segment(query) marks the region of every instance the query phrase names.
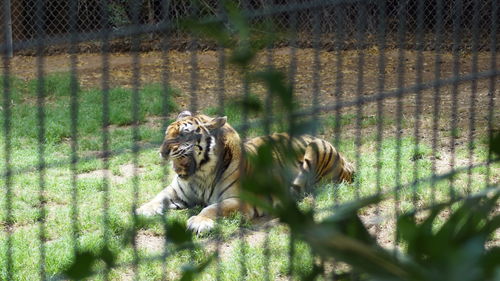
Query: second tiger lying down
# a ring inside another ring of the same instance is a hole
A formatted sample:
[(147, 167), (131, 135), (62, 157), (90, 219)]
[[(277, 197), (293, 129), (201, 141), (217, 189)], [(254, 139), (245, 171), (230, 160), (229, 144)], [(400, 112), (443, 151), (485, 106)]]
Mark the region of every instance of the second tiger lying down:
[[(166, 130), (164, 141), (160, 149), (160, 153), (163, 158), (171, 160), (176, 174), (172, 182), (152, 200), (137, 209), (137, 214), (149, 216), (163, 213), (165, 209), (181, 209), (199, 205), (206, 206), (199, 214), (190, 218), (187, 223), (188, 228), (198, 233), (210, 230), (214, 225), (217, 214), (226, 216), (236, 211), (242, 211), (245, 216), (250, 218), (262, 215), (259, 209), (242, 202), (239, 197), (241, 177), (248, 167), (242, 165), (242, 147), (249, 154), (255, 154), (258, 148), (267, 142), (286, 139), (298, 153), (293, 181), (288, 184), (295, 190), (300, 192), (322, 179), (329, 179), (335, 182), (351, 182), (354, 171), (353, 166), (347, 162), (341, 154), (327, 141), (307, 135), (291, 138), (286, 134), (275, 134), (265, 137), (259, 137), (249, 140), (242, 146), (239, 134), (227, 123), (227, 117), (220, 117), (212, 118), (205, 115), (194, 115), (187, 111), (180, 113), (176, 120)], [(273, 157), (279, 162), (284, 155), (280, 155), (280, 151), (273, 151)]]

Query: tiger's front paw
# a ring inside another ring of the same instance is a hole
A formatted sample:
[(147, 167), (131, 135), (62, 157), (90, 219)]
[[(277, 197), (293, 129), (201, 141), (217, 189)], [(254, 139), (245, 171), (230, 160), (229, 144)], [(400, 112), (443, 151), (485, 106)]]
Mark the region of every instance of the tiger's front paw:
[(139, 208), (136, 210), (136, 214), (139, 215), (148, 216), (161, 215), (163, 212), (163, 206), (161, 203), (155, 202), (150, 202), (143, 205)]
[(207, 217), (199, 215), (195, 216), (193, 216), (188, 219), (187, 224), (187, 228), (198, 234), (200, 234), (206, 232), (210, 230), (214, 227), (215, 221)]

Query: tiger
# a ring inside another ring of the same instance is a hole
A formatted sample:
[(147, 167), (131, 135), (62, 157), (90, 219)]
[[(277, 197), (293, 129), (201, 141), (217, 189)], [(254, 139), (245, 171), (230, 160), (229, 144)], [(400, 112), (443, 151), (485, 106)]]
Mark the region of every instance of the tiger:
[[(254, 206), (244, 202), (240, 197), (242, 177), (246, 171), (252, 168), (242, 159), (244, 155), (255, 155), (260, 147), (270, 141), (286, 139), (297, 149), (295, 171), (295, 176), (290, 183), (290, 188), (300, 192), (321, 180), (329, 179), (335, 182), (353, 182), (354, 168), (328, 141), (308, 135), (292, 137), (285, 133), (275, 133), (271, 135), (258, 137), (243, 142), (237, 132), (227, 121), (227, 117), (211, 117), (201, 114), (195, 115), (188, 111), (183, 111), (177, 116), (176, 120), (166, 128), (164, 139), (159, 150), (160, 156), (165, 160), (171, 160), (174, 172), (173, 181), (151, 200), (138, 208), (136, 214), (146, 216), (161, 215), (167, 209), (184, 209), (200, 205), (205, 206), (198, 215), (191, 216), (187, 222), (187, 228), (198, 234), (209, 231), (214, 227), (217, 216), (226, 217), (235, 212), (240, 212), (247, 218), (255, 218), (265, 214)], [(282, 152), (274, 151), (273, 158), (283, 158)]]

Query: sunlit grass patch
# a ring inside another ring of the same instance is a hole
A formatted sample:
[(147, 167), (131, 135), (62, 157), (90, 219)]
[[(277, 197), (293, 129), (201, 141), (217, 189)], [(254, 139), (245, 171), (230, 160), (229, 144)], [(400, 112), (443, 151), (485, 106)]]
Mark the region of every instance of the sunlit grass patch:
[[(122, 166), (131, 165), (134, 157), (131, 152), (133, 134), (132, 95), (131, 90), (111, 89), (107, 94), (110, 112), (108, 112), (109, 124), (116, 127), (108, 127), (108, 148), (111, 152), (108, 163), (110, 179), (104, 180), (104, 173), (92, 173), (105, 167), (102, 156), (103, 142), (103, 91), (94, 89), (81, 89), (78, 83), (72, 85), (70, 74), (51, 74), (43, 79), (44, 87), (40, 88), (38, 80), (23, 82), (14, 78), (10, 79), (10, 116), (11, 168), (14, 172), (11, 178), (10, 217), (7, 217), (5, 194), (3, 188), (0, 205), (0, 226), (2, 226), (0, 262), (0, 279), (6, 279), (7, 245), (7, 233), (3, 227), (8, 227), (10, 240), (12, 244), (12, 271), (14, 280), (32, 280), (40, 278), (41, 249), (40, 232), (43, 221), (44, 230), (45, 272), (48, 277), (60, 274), (73, 258), (74, 242), (80, 248), (96, 251), (103, 245), (103, 233), (110, 233), (108, 243), (119, 246), (128, 228), (132, 225), (132, 209), (134, 189), (133, 176), (122, 174)], [(168, 114), (177, 108), (173, 98), (178, 94), (175, 90), (154, 84), (141, 88), (138, 94), (140, 103), (136, 117), (139, 122), (137, 142), (145, 143), (159, 143), (163, 137), (161, 130), (145, 124), (148, 118)], [(141, 184), (162, 188), (164, 173), (154, 144), (147, 146), (141, 152), (141, 167), (148, 167), (148, 172), (138, 177)], [(77, 128), (76, 174), (70, 169), (72, 125)], [(77, 119), (72, 123), (70, 106), (72, 95), (77, 99)], [(45, 95), (43, 111), (37, 105), (37, 95), (41, 88)], [(2, 147), (0, 167), (4, 172), (5, 140), (2, 136), (0, 143)], [(158, 190), (153, 188), (144, 194), (149, 198)], [(44, 136), (40, 138), (40, 124), (44, 127)], [(39, 172), (41, 161), (45, 164), (45, 168)], [(6, 116), (3, 110), (0, 118), (2, 122)], [(79, 237), (77, 241), (73, 241), (73, 232)], [(44, 116), (43, 123), (39, 122), (39, 116)], [(43, 148), (43, 159), (38, 153)], [(71, 180), (76, 176), (76, 186)], [(2, 187), (6, 183), (2, 177)], [(72, 221), (75, 215), (78, 221)], [(81, 176), (90, 173), (88, 177)]]
[[(158, 280), (165, 275), (170, 279), (180, 277), (184, 265), (203, 261), (212, 255), (219, 239), (220, 260), (209, 265), (200, 277), (204, 280), (240, 280), (245, 273), (250, 280), (275, 279), (287, 279), (290, 270), (297, 279), (309, 274), (318, 261), (313, 258), (307, 245), (297, 239), (293, 244), (293, 259), (291, 265), (289, 259), (291, 248), (289, 230), (281, 224), (268, 229), (237, 214), (221, 219), (213, 232), (193, 238), (201, 247), (195, 251), (175, 251), (174, 246), (162, 240), (168, 231), (165, 223), (176, 221), (183, 222), (200, 211), (201, 207), (185, 210), (168, 210), (165, 215), (150, 219), (133, 217), (133, 209), (150, 200), (170, 182), (173, 175), (168, 163), (163, 163), (158, 154), (158, 147), (163, 138), (162, 128), (170, 122), (164, 117), (177, 110), (175, 99), (177, 92), (159, 85), (145, 85), (139, 92), (140, 101), (136, 117), (132, 113), (134, 93), (130, 89), (114, 88), (107, 92), (109, 127), (103, 128), (103, 92), (98, 89), (82, 89), (78, 85), (71, 87), (69, 74), (57, 74), (46, 78), (45, 135), (42, 139), (44, 146), (39, 146), (39, 113), (36, 103), (37, 81), (24, 82), (12, 78), (11, 133), (11, 164), (13, 172), (10, 190), (11, 216), (7, 216), (5, 189), (0, 192), (0, 279), (7, 279), (7, 236), (12, 240), (12, 271), (14, 280), (40, 279), (41, 243), (43, 242), (45, 254), (45, 269), (47, 277), (57, 276), (71, 264), (76, 248), (98, 253), (107, 244), (115, 254), (118, 267), (109, 271), (109, 279), (118, 280), (134, 276), (134, 263), (138, 261), (137, 273), (140, 280)], [(420, 140), (417, 147), (415, 137), (404, 135), (400, 140), (393, 136), (384, 136), (379, 146), (376, 141), (377, 118), (373, 116), (362, 116), (361, 146), (356, 146), (356, 136), (352, 134), (358, 116), (348, 112), (336, 120), (335, 115), (319, 116), (321, 125), (304, 129), (320, 134), (329, 141), (337, 144), (337, 149), (358, 168), (354, 183), (335, 184), (327, 182), (320, 183), (314, 193), (299, 201), (299, 207), (305, 210), (314, 210), (318, 220), (334, 212), (336, 204), (379, 193), (398, 193), (397, 201), (381, 206), (381, 211), (404, 211), (478, 191), (485, 187), (485, 178), (488, 168), (480, 165), (470, 170), (463, 170), (452, 178), (438, 181), (432, 180), (432, 166), (436, 161), (445, 166), (449, 162), (445, 151), (437, 151), (438, 159), (434, 159), (430, 142)], [(248, 137), (266, 134), (266, 129), (257, 111), (249, 111), (247, 116), (251, 126), (244, 131), (241, 126), (244, 121), (240, 102), (228, 102), (221, 114), (228, 116), (228, 121)], [(480, 138), (474, 147), (472, 164), (488, 161), (487, 142)], [(287, 131), (286, 119), (277, 113), (268, 128), (268, 132)], [(456, 152), (457, 168), (469, 164), (469, 149), (461, 145)], [(72, 170), (72, 124), (79, 130), (76, 148), (77, 162)], [(71, 89), (78, 99), (78, 116), (74, 125), (71, 119)], [(157, 241), (150, 245), (136, 244), (137, 256), (130, 235), (134, 230), (143, 241)], [(101, 260), (93, 269), (99, 273), (91, 280), (102, 280), (105, 266)], [(497, 163), (490, 166), (491, 182), (497, 181), (500, 167)], [(342, 129), (348, 128), (340, 137), (330, 134), (338, 123)], [(103, 129), (107, 131), (107, 147), (110, 151), (109, 155), (103, 154), (104, 144)], [(220, 113), (216, 107), (202, 110), (211, 117)], [(255, 106), (265, 104), (257, 96), (249, 95)], [(5, 170), (4, 151), (0, 150), (0, 169)], [(392, 126), (396, 123), (394, 119), (384, 118), (383, 126)], [(140, 147), (139, 152), (133, 153), (134, 137)], [(40, 241), (42, 221), (45, 230), (44, 241)], [(42, 160), (46, 163), (43, 172), (38, 170)], [(446, 167), (438, 167), (438, 173), (446, 173)], [(413, 130), (408, 123), (402, 122), (403, 128)], [(43, 160), (38, 153), (42, 147), (44, 154)], [(1, 137), (0, 145), (3, 149), (5, 139)], [(1, 177), (0, 185), (5, 186), (5, 179)], [(307, 127), (309, 118), (301, 121)]]

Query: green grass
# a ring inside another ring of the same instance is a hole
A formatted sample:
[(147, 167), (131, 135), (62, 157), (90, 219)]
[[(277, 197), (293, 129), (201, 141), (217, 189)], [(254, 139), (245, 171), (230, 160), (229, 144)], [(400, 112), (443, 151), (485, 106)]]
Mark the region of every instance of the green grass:
[[(35, 280), (40, 278), (41, 249), (40, 244), (40, 220), (45, 217), (44, 270), (48, 278), (56, 276), (70, 264), (74, 257), (74, 246), (96, 253), (104, 246), (106, 233), (108, 246), (117, 256), (117, 264), (123, 265), (109, 271), (109, 279), (117, 281), (133, 274), (134, 250), (127, 238), (128, 231), (134, 224), (131, 208), (149, 200), (165, 186), (171, 176), (157, 155), (157, 148), (162, 139), (162, 124), (148, 125), (149, 118), (162, 116), (164, 112), (178, 112), (174, 100), (178, 92), (170, 89), (165, 100), (162, 85), (147, 85), (139, 91), (140, 101), (138, 119), (138, 140), (143, 146), (136, 161), (142, 170), (135, 185), (133, 178), (120, 172), (123, 165), (133, 163), (132, 144), (133, 131), (132, 100), (133, 92), (127, 89), (115, 88), (109, 90), (109, 147), (113, 152), (108, 163), (111, 175), (108, 185), (100, 178), (79, 178), (75, 187), (72, 183), (71, 156), (71, 113), (70, 109), (71, 93), (70, 75), (56, 74), (45, 78), (46, 102), (44, 110), (45, 117), (44, 158), (47, 167), (43, 174), (43, 187), (40, 182), (38, 147), (38, 110), (36, 101), (38, 82), (11, 78), (11, 161), (13, 172), (11, 186), (11, 216), (7, 217), (5, 188), (0, 189), (0, 280), (7, 280), (7, 228), (10, 235), (13, 280)], [(449, 195), (450, 181), (443, 181), (431, 186), (429, 181), (410, 187), (415, 178), (424, 179), (431, 176), (432, 154), (429, 144), (423, 141), (416, 151), (412, 137), (402, 137), (399, 153), (396, 145), (398, 141), (395, 137), (384, 138), (379, 160), (376, 156), (375, 128), (377, 123), (373, 116), (362, 117), (362, 126), (373, 132), (363, 135), (355, 184), (334, 185), (325, 183), (318, 187), (315, 203), (320, 218), (322, 209), (328, 209), (332, 204), (373, 194), (379, 191), (391, 191), (397, 182), (407, 186), (399, 190), (400, 210), (412, 209), (414, 197), (419, 203), (429, 203), (433, 200), (445, 200)], [(240, 280), (244, 263), (248, 280), (262, 280), (265, 276), (264, 268), (269, 268), (269, 278), (273, 280), (288, 276), (290, 240), (286, 226), (278, 226), (271, 229), (265, 238), (250, 244), (238, 242), (240, 215), (221, 219), (219, 228), (224, 250), (219, 266), (215, 261), (202, 273), (201, 280), (215, 280), (218, 273), (223, 280)], [(88, 173), (103, 168), (104, 163), (97, 155), (102, 148), (102, 92), (97, 89), (83, 89), (76, 85), (78, 101), (78, 162), (75, 168), (77, 173)], [(138, 275), (141, 280), (161, 279), (165, 265), (168, 279), (179, 277), (182, 266), (191, 261), (200, 262), (211, 256), (213, 247), (206, 247), (191, 253), (185, 249), (168, 257), (163, 264), (157, 257), (162, 254), (161, 249), (149, 250), (138, 248), (139, 262)], [(295, 240), (293, 267), (295, 280), (310, 273), (315, 260), (304, 243)], [(471, 170), (473, 179), (469, 186), (467, 172), (456, 176), (452, 187), (457, 194), (476, 191), (484, 188), (485, 167), (479, 167)], [(140, 219), (137, 225), (150, 236), (164, 236), (164, 225), (159, 218), (150, 220)], [(337, 149), (354, 162), (357, 150), (354, 136), (343, 134)], [(242, 116), (237, 102), (224, 107), (230, 124), (242, 124)], [(169, 220), (186, 220), (201, 209), (170, 211), (165, 217)], [(483, 162), (487, 157), (487, 144), (483, 141), (477, 141), (473, 156)], [(326, 117), (319, 129), (320, 133), (330, 132), (336, 122), (334, 117)], [(0, 171), (5, 169), (4, 130), (0, 142)], [(356, 115), (348, 114), (340, 117), (340, 123), (343, 127), (356, 122)], [(264, 134), (263, 126), (254, 126), (247, 131), (248, 136)], [(216, 237), (216, 232), (194, 239), (203, 244)], [(465, 147), (457, 149), (457, 157), (468, 160), (468, 151)], [(79, 218), (75, 229), (71, 219), (76, 209)], [(244, 221), (244, 230), (256, 228), (251, 221)], [(381, 166), (380, 186), (377, 186), (377, 162)], [(308, 199), (299, 203), (302, 208), (312, 208)], [(284, 130), (275, 122), (270, 126), (271, 131)], [(215, 115), (218, 109), (208, 108), (205, 113)], [(248, 119), (255, 121), (258, 115), (251, 111)], [(267, 240), (269, 255), (267, 259), (263, 243)], [(95, 271), (103, 270), (103, 263), (95, 264)], [(386, 118), (383, 125), (395, 124), (394, 120)], [(90, 280), (105, 279), (101, 273)], [(396, 173), (398, 152), (400, 172)], [(0, 186), (5, 187), (5, 178), (1, 177)], [(135, 202), (134, 195), (137, 190), (140, 197)], [(2, 110), (0, 117), (2, 125), (5, 117)], [(76, 194), (77, 210), (72, 204)], [(73, 241), (74, 230), (79, 238)], [(492, 167), (498, 171), (500, 165), (496, 164)], [(333, 142), (333, 136), (329, 135), (329, 140)], [(103, 209), (107, 207), (107, 218)], [(42, 205), (46, 213), (41, 212)]]
[(31, 95), (35, 97), (38, 95), (40, 90), (48, 97), (64, 97), (70, 95), (74, 91), (79, 91), (80, 89), (79, 83), (76, 80), (72, 82), (72, 79), (76, 79), (68, 73), (55, 73), (45, 76), (41, 79), (33, 79), (27, 83), (27, 92)]

